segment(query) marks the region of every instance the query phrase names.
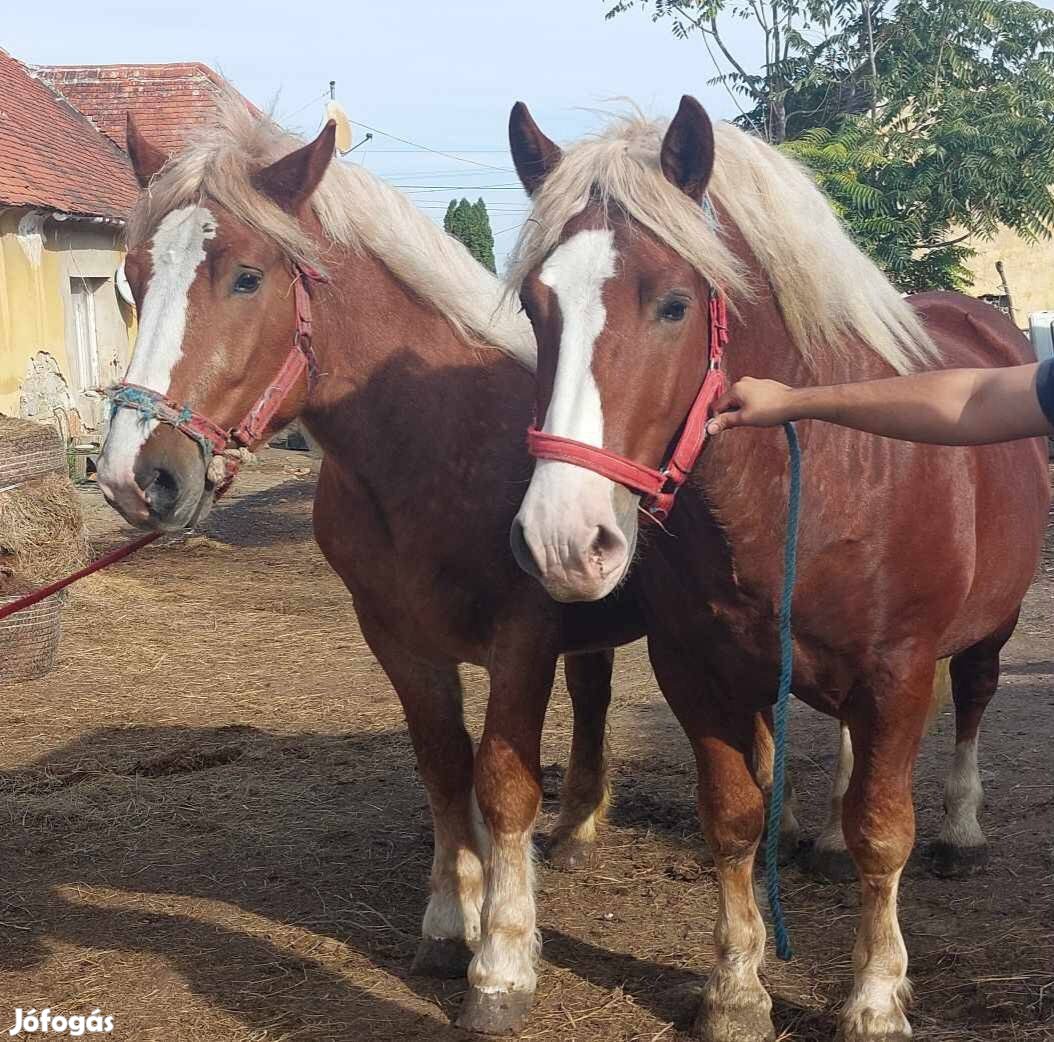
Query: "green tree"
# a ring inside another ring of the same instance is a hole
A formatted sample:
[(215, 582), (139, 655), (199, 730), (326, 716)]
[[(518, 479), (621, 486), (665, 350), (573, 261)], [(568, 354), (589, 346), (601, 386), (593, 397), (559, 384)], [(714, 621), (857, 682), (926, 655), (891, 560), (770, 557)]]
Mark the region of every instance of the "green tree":
[(474, 251), (474, 254), (480, 262), (492, 272), (496, 272), (496, 267), (494, 253), (494, 240), (488, 212), (484, 201), (481, 196), (474, 205), (475, 220), (478, 239), (477, 244), (478, 252)]
[[(903, 290), (968, 286), (969, 239), (993, 235), (1002, 224), (1029, 238), (1047, 237), (1054, 222), (1054, 15), (1023, 0), (833, 0), (778, 0), (767, 7), (747, 0), (625, 0), (609, 10), (609, 17), (638, 2), (658, 18), (669, 18), (680, 36), (698, 35), (721, 50), (733, 71), (716, 78), (752, 105), (736, 121), (759, 132), (811, 167), (855, 237)], [(748, 62), (725, 48), (719, 19), (739, 16), (764, 22), (765, 61), (760, 74), (748, 74)]]
[[(722, 61), (729, 69), (714, 76), (710, 82), (722, 84), (747, 104), (742, 119), (770, 142), (778, 145), (808, 112), (807, 126), (814, 126), (817, 111), (828, 106), (867, 106), (870, 94), (861, 82), (864, 77), (858, 39), (863, 31), (860, 0), (615, 0), (605, 0), (609, 19), (638, 6), (649, 12), (654, 20), (667, 20), (676, 36), (683, 39), (700, 38), (717, 70)], [(751, 22), (762, 40), (760, 53), (735, 53), (726, 40), (728, 23)]]
[(475, 204), (470, 204), (465, 197), (459, 201), (451, 200), (444, 218), (444, 229), (451, 235), (463, 243), (477, 260), (491, 271), (495, 272), (494, 243), (493, 236), (485, 203), (481, 197)]
[(444, 230), (449, 234), (454, 234), (455, 220), (455, 215), (457, 208), (457, 201), (452, 199), (448, 207), (444, 217)]

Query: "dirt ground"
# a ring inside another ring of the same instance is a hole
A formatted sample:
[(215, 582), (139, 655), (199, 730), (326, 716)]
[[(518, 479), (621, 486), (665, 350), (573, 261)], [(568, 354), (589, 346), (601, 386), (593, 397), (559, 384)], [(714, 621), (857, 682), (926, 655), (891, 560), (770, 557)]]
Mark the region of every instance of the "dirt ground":
[[(452, 1025), (464, 984), (407, 977), (425, 901), (431, 850), (428, 814), (397, 701), (358, 633), (349, 598), (314, 546), (309, 526), (314, 477), (303, 454), (269, 451), (207, 524), (207, 540), (162, 543), (78, 587), (69, 604), (60, 668), (44, 681), (9, 686), (0, 691), (0, 1034), (13, 1024), (15, 1007), (114, 1015), (113, 1038), (135, 1042), (257, 1042), (261, 1040), (384, 1042), (468, 1039)], [(577, 875), (540, 871), (539, 913), (545, 944), (538, 1003), (524, 1038), (572, 1042), (676, 1042), (686, 1037), (699, 985), (711, 962), (715, 883), (699, 841), (689, 749), (654, 685), (640, 645), (619, 652), (611, 726), (615, 795), (599, 868)], [(913, 1020), (919, 1040), (1054, 1041), (1054, 575), (1054, 556), (1048, 556), (1005, 657), (1004, 683), (986, 718), (982, 755), (992, 859), (983, 874), (960, 882), (937, 880), (913, 863), (902, 885), (901, 915), (916, 993)], [(784, 875), (784, 899), (797, 956), (789, 965), (769, 959), (766, 975), (783, 1039), (833, 1039), (836, 1008), (846, 993), (857, 898), (853, 885), (816, 883), (792, 866)], [(804, 824), (815, 832), (824, 814), (837, 737), (833, 723), (799, 706), (792, 715), (792, 760)], [(943, 773), (951, 748), (951, 719), (946, 713), (925, 745), (916, 778), (920, 844), (939, 828)], [(569, 736), (569, 705), (563, 688), (555, 693), (546, 735), (547, 801), (539, 832), (549, 827)], [(95, 492), (84, 497), (96, 546), (113, 545), (129, 534)], [(478, 729), (486, 696), (482, 675), (466, 670), (468, 713)]]

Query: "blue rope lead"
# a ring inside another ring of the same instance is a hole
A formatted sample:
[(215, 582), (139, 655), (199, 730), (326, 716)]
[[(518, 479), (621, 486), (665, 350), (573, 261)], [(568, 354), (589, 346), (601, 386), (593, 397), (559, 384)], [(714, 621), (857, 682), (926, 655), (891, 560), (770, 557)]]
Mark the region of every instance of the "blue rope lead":
[(788, 444), (790, 464), (790, 484), (784, 554), (784, 574), (779, 613), (780, 669), (778, 693), (774, 711), (774, 757), (765, 853), (766, 887), (773, 925), (777, 955), (783, 961), (789, 960), (793, 953), (780, 899), (779, 844), (784, 788), (787, 725), (793, 666), (793, 642), (791, 629), (792, 601), (797, 569), (797, 547), (801, 492), (801, 465), (800, 448), (793, 423), (784, 423), (784, 430)]

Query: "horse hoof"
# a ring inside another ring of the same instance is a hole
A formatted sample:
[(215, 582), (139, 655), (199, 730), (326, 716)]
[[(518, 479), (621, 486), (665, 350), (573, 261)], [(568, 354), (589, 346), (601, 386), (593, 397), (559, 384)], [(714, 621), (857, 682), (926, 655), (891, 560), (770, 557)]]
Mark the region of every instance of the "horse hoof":
[(821, 848), (814, 845), (808, 857), (807, 864), (808, 872), (816, 878), (827, 881), (844, 883), (854, 881), (857, 877), (856, 866), (847, 850)]
[(458, 1028), (480, 1034), (502, 1036), (517, 1035), (523, 1030), (534, 1001), (534, 992), (516, 991), (485, 992), (473, 986), (466, 993), (457, 1022)]
[(931, 872), (940, 878), (963, 879), (978, 874), (988, 863), (989, 849), (986, 843), (976, 846), (960, 846), (940, 840), (930, 844), (926, 851)]
[(420, 941), (410, 971), (411, 975), (447, 979), (465, 978), (473, 953), (463, 939), (425, 938)]
[(762, 1005), (714, 1006), (704, 998), (695, 1019), (692, 1031), (693, 1036), (705, 1042), (774, 1042), (776, 1035), (769, 1011)]
[(561, 871), (574, 872), (594, 867), (598, 856), (595, 842), (588, 842), (569, 837), (553, 841), (548, 850), (548, 860), (553, 867)]
[(841, 1019), (836, 1037), (836, 1042), (912, 1042), (912, 1032), (905, 1017), (900, 1013), (885, 1015), (870, 1011), (864, 1011), (854, 1017)]

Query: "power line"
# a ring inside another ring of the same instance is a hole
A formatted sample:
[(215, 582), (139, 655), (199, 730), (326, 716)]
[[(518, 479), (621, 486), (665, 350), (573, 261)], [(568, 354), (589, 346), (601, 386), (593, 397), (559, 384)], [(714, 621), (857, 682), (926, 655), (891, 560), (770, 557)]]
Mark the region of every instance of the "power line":
[[(488, 170), (472, 171), (467, 171), (462, 168), (454, 170), (428, 171), (410, 171), (379, 173), (376, 175), (386, 179), (397, 178), (411, 179), (430, 178), (442, 178), (453, 177), (462, 178), (474, 176), (481, 177), (493, 177), (492, 173)], [(408, 155), (413, 154), (407, 150)]]
[(494, 191), (502, 190), (507, 191), (523, 191), (522, 186), (518, 185), (471, 185), (467, 186), (449, 185), (411, 185), (393, 184), (389, 181), (390, 187), (416, 192), (433, 192), (437, 191), (450, 192), (466, 191), (471, 192)]
[(330, 97), (328, 88), (320, 94), (310, 99), (293, 112), (275, 118), (275, 123), (281, 123), (292, 118), (319, 101)]
[(502, 167), (477, 161), (452, 153), (430, 147), (401, 137), (357, 121), (351, 120), (353, 124), (361, 128), (410, 146), (417, 149), (446, 157), (453, 160), (472, 165), (508, 173), (515, 173), (511, 168)]
[[(501, 154), (508, 155), (510, 151), (506, 148), (498, 149), (476, 149), (463, 148), (455, 150), (457, 154), (453, 156), (459, 160), (463, 154)], [(375, 152), (386, 154), (399, 154), (412, 155), (418, 149), (426, 146), (415, 146), (414, 148), (406, 149), (374, 149)], [(355, 124), (364, 127), (364, 124)], [(397, 137), (396, 140), (404, 140)], [(431, 148), (425, 150), (434, 151)], [(449, 153), (438, 153), (446, 155)]]

